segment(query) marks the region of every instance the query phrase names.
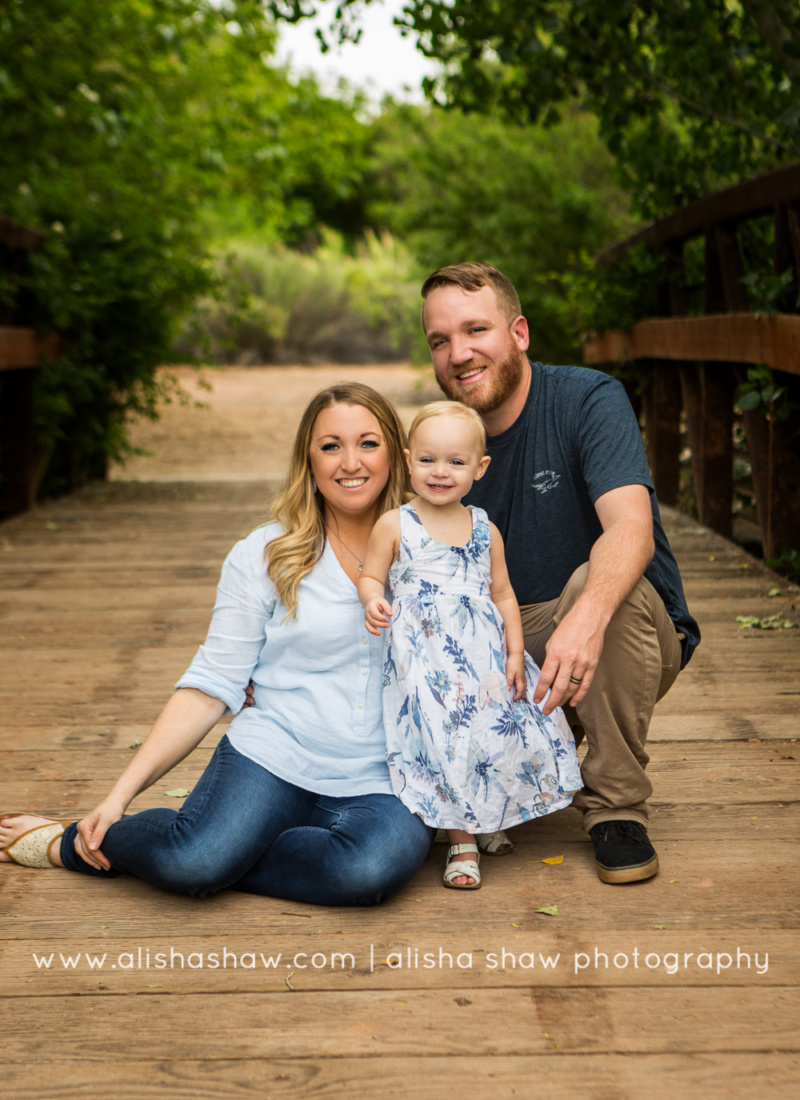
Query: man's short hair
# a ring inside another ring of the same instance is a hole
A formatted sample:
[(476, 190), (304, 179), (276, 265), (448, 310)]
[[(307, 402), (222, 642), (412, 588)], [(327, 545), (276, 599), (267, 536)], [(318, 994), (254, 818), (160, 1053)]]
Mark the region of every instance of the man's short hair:
[(475, 292), (486, 286), (492, 287), (497, 304), (509, 323), (521, 315), (522, 310), (517, 292), (508, 278), (492, 265), (480, 262), (465, 262), (440, 268), (426, 279), (421, 290), (423, 301), (436, 289), (447, 286), (457, 286), (468, 292)]

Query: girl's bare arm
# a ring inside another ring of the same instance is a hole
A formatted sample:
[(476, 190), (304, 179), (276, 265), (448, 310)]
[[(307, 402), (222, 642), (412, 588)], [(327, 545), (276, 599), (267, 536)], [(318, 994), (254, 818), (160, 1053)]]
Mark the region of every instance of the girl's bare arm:
[(515, 687), (514, 699), (517, 700), (525, 694), (526, 684), (523, 631), (519, 606), (509, 579), (502, 537), (494, 524), (490, 523), (491, 541), (491, 590), (492, 600), (500, 612), (504, 623), (508, 656), (506, 668), (506, 677), (509, 688)]
[(400, 519), (398, 510), (393, 510), (381, 516), (373, 529), (358, 584), (358, 595), (365, 609), (365, 627), (372, 633), (377, 635), (388, 626), (391, 607), (384, 595), (386, 580), (391, 566), (397, 556), (400, 533)]

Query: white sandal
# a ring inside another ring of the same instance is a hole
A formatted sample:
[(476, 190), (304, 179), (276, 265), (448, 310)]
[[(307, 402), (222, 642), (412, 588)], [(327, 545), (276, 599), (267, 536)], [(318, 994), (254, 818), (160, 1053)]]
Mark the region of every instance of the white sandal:
[[(22, 866), (41, 869), (60, 866), (50, 858), (50, 849), (63, 833), (66, 825), (71, 823), (67, 820), (50, 822), (33, 828), (25, 832), (4, 849), (12, 861)], [(5, 815), (6, 819), (21, 815)]]
[[(443, 884), (447, 887), (458, 889), (470, 890), (480, 888), (481, 878), (479, 869), (480, 853), (476, 844), (457, 844), (450, 847), (448, 851), (448, 860), (443, 877)], [(467, 861), (458, 861), (450, 862), (451, 858), (466, 852), (475, 854), (477, 862)], [(474, 880), (471, 884), (455, 883), (454, 879), (461, 876), (466, 876)]]
[[(496, 856), (502, 856), (510, 854), (514, 848), (514, 844), (504, 831), (500, 830), (494, 832), (476, 835), (476, 840), (481, 853)], [(434, 843), (439, 844), (450, 843), (446, 830), (440, 829), (435, 833)]]
[(513, 851), (514, 847), (513, 843), (504, 831), (500, 830), (494, 832), (482, 834), (478, 834), (477, 839), (478, 846), (481, 852), (488, 855), (499, 856), (504, 856), (509, 854)]

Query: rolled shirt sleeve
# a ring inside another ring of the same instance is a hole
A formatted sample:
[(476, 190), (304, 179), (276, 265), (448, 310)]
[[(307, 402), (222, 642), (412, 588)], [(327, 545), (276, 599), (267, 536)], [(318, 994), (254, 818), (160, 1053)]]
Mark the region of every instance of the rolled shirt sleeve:
[(263, 558), (267, 529), (262, 528), (235, 545), (223, 564), (211, 623), (205, 643), (199, 648), (189, 668), (176, 684), (176, 688), (195, 688), (225, 703), (231, 713), (238, 714), (245, 701), (245, 691), (264, 647), (266, 627), (275, 612), (277, 596), (274, 586), (267, 576)]

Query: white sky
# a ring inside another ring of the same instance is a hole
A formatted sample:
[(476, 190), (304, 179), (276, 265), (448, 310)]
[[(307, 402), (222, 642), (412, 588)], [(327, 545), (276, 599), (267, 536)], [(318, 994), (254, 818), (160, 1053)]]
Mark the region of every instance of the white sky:
[(424, 76), (434, 74), (439, 67), (416, 50), (414, 36), (403, 38), (391, 20), (402, 11), (403, 0), (375, 0), (366, 10), (361, 20), (362, 34), (359, 43), (333, 47), (327, 54), (321, 54), (314, 32), (317, 26), (327, 30), (335, 5), (326, 3), (320, 5), (321, 13), (317, 18), (304, 20), (297, 24), (279, 23), (280, 34), (277, 58), (281, 63), (288, 62), (296, 74), (313, 70), (325, 91), (333, 93), (338, 77), (345, 77), (349, 83), (362, 88), (376, 101), (389, 92), (398, 100), (422, 101), (421, 82)]

